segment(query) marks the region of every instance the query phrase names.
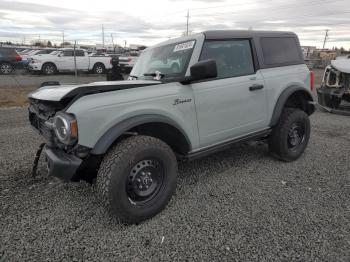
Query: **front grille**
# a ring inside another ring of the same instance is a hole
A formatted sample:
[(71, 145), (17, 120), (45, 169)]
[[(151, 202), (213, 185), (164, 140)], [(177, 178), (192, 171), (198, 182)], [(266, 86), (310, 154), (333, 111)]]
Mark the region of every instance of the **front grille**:
[(37, 129), (40, 134), (47, 140), (52, 142), (54, 139), (54, 133), (52, 129), (48, 127), (45, 123), (48, 120), (43, 119), (40, 115), (35, 112), (32, 111), (30, 107), (29, 110), (29, 120), (32, 126), (36, 129)]
[(30, 99), (30, 104), (28, 109), (29, 111), (29, 120), (31, 125), (49, 142), (55, 142), (55, 137), (54, 132), (51, 127), (46, 124), (50, 122), (53, 118), (57, 111), (61, 110), (62, 106), (61, 105), (56, 103), (57, 102), (42, 101), (38, 100)]

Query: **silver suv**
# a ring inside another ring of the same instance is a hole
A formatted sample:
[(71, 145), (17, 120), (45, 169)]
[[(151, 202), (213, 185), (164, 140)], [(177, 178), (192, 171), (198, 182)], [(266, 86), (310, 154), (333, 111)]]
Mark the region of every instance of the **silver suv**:
[(47, 159), (50, 174), (69, 180), (83, 179), (96, 182), (99, 196), (108, 209), (123, 223), (137, 223), (153, 216), (164, 208), (175, 191), (177, 176), (177, 161), (195, 159), (223, 149), (235, 143), (261, 138), (268, 143), (270, 152), (283, 161), (295, 161), (306, 148), (310, 134), (309, 116), (314, 112), (314, 104), (311, 92), (313, 79), (304, 61), (298, 38), (293, 32), (238, 31), (207, 31), (201, 33), (164, 42), (143, 51), (127, 81), (101, 82), (79, 85), (59, 85), (42, 87), (29, 95), (29, 118), (31, 123), (47, 140), (44, 151)]

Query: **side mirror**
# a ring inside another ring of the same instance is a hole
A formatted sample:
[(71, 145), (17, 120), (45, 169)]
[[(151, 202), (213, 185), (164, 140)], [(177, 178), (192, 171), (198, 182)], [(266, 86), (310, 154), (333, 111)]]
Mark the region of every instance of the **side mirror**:
[(188, 84), (194, 81), (211, 78), (213, 78), (217, 77), (217, 69), (216, 62), (217, 61), (209, 59), (211, 60), (205, 60), (198, 62), (192, 66), (191, 65), (190, 72), (191, 76), (190, 77), (186, 77), (182, 83), (184, 84)]

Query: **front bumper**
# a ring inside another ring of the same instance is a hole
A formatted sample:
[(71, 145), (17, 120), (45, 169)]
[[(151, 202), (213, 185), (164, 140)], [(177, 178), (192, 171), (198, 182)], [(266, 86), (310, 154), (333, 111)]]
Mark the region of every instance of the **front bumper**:
[(323, 86), (319, 87), (321, 88), (317, 88), (318, 103), (323, 106), (326, 106), (332, 108), (338, 107), (335, 105), (339, 104), (339, 100), (341, 100), (343, 95), (343, 92), (335, 88), (327, 88)]
[(28, 65), (28, 69), (32, 71), (40, 71), (42, 67), (42, 64), (40, 63), (29, 63)]
[(68, 154), (63, 151), (62, 150), (53, 148), (45, 147), (44, 151), (48, 162), (48, 167), (49, 175), (55, 176), (60, 178), (64, 180), (65, 181), (70, 181), (76, 173), (77, 169), (81, 166), (82, 162), (83, 161), (79, 158), (71, 154)]

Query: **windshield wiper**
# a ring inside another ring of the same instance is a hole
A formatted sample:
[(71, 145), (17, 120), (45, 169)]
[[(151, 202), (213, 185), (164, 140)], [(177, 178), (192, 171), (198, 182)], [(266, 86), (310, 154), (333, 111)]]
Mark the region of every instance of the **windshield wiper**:
[(133, 75), (130, 75), (128, 76), (136, 79), (138, 79), (138, 77)]

